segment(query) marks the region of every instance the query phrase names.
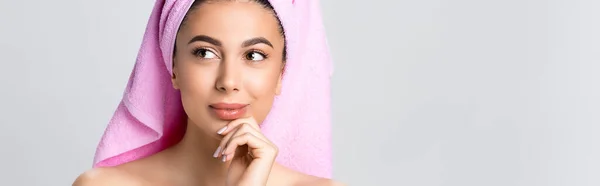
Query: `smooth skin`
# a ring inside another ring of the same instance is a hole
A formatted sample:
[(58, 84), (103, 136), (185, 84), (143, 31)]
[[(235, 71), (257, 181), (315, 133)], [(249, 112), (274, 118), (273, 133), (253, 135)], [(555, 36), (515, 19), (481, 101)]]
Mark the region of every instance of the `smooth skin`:
[[(74, 181), (73, 186), (118, 186), (155, 185), (250, 186), (318, 186), (343, 185), (332, 180), (303, 174), (285, 167), (275, 162), (279, 149), (261, 133), (259, 125), (266, 117), (272, 106), (274, 98), (281, 90), (281, 82), (285, 64), (283, 57), (284, 40), (278, 29), (278, 22), (272, 13), (255, 2), (216, 1), (202, 4), (190, 13), (186, 22), (181, 28), (177, 38), (172, 81), (174, 88), (180, 90), (184, 109), (188, 117), (186, 133), (181, 142), (152, 156), (114, 167), (96, 168), (83, 173)], [(237, 103), (248, 104), (248, 111), (244, 117), (231, 121), (222, 120), (215, 116), (209, 106), (216, 103)]]

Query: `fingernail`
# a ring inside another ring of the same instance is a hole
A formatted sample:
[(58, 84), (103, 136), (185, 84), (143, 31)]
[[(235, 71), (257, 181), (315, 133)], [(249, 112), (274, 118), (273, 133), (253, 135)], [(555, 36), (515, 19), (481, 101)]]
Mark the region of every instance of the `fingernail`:
[(213, 157), (216, 158), (218, 157), (221, 147), (219, 146), (215, 152), (214, 151)]
[(226, 160), (227, 155), (223, 155), (222, 158), (222, 162), (225, 162)]
[(222, 128), (217, 131), (218, 134), (222, 134), (227, 128), (229, 126), (226, 126)]

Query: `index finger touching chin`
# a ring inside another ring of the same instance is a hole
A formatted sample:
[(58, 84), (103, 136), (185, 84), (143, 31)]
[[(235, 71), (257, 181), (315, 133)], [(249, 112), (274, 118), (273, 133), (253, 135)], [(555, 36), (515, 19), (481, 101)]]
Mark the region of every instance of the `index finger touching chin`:
[(255, 119), (251, 116), (243, 118), (241, 118), (234, 120), (230, 122), (225, 126), (216, 132), (219, 134), (224, 135), (234, 130), (239, 126), (245, 123), (249, 125), (253, 128), (259, 131), (260, 131), (260, 128)]

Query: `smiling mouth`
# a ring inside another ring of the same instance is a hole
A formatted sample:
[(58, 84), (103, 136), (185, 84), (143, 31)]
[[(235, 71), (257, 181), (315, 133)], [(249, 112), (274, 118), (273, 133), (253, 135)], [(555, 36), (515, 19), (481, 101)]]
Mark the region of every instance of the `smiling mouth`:
[(242, 117), (246, 114), (247, 110), (247, 105), (249, 104), (236, 104), (222, 103), (219, 103), (215, 104), (209, 105), (209, 107), (212, 111), (216, 117), (222, 120), (234, 120)]

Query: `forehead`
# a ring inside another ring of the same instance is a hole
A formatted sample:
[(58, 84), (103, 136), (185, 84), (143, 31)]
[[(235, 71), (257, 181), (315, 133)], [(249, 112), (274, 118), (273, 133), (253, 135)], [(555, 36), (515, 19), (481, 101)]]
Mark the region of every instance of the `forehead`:
[(184, 38), (190, 38), (201, 34), (210, 36), (216, 38), (225, 42), (229, 41), (242, 40), (257, 37), (264, 37), (276, 43), (280, 40), (284, 41), (279, 31), (279, 26), (276, 18), (272, 11), (265, 8), (261, 5), (255, 2), (221, 1), (217, 2), (206, 2), (194, 8), (189, 14), (185, 23), (181, 28), (180, 33)]

